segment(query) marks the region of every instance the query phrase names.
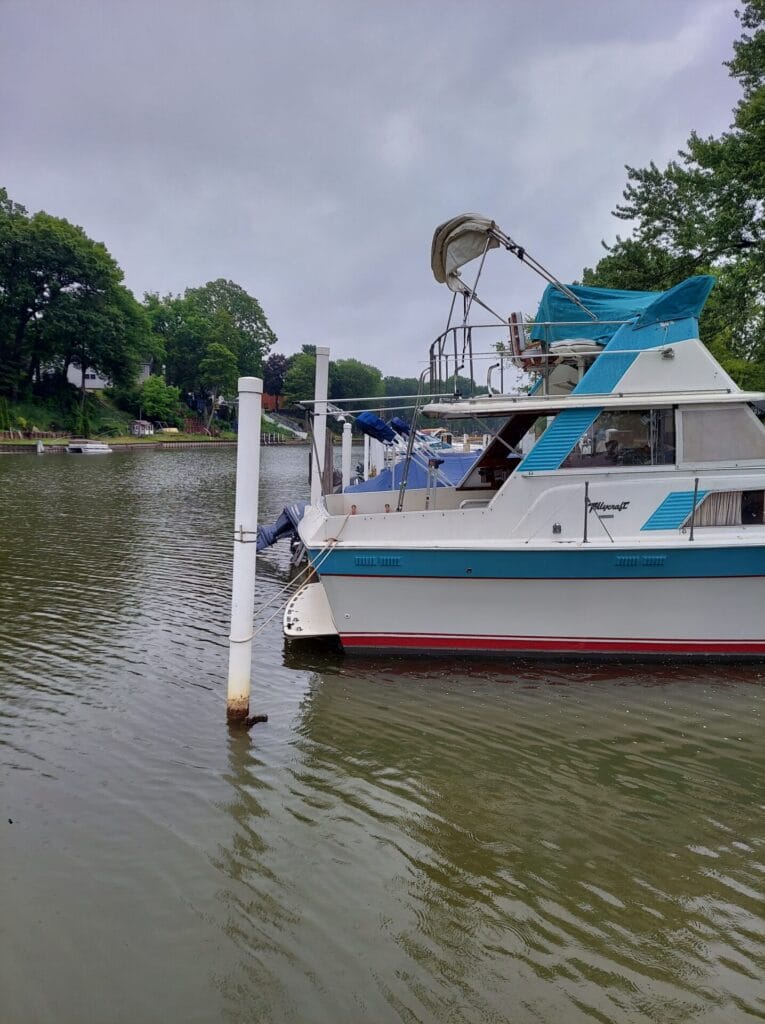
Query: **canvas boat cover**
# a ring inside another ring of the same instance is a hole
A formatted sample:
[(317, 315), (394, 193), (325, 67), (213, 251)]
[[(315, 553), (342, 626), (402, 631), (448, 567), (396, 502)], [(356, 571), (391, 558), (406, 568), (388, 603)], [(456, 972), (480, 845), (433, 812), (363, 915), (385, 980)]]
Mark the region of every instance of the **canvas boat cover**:
[(366, 411), (358, 413), (355, 419), (356, 425), (363, 433), (384, 444), (392, 444), (396, 439), (396, 433), (387, 423), (370, 411)]
[[(453, 486), (459, 483), (473, 465), (480, 453), (439, 452), (438, 457), (441, 461), (438, 467), (438, 477), (435, 481), (436, 487)], [(405, 465), (402, 460), (393, 468), (384, 468), (378, 475), (360, 483), (347, 487), (344, 493), (356, 493), (394, 491), (400, 487)], [(407, 478), (407, 489), (424, 488), (428, 486), (428, 466), (415, 458), (411, 463)]]
[(431, 268), (437, 282), (446, 284), (452, 291), (463, 292), (465, 287), (459, 276), (459, 269), (467, 263), (483, 255), (486, 249), (488, 239), (488, 248), (496, 248), (500, 245), (497, 239), (489, 236), (489, 232), (494, 226), (494, 221), (477, 214), (466, 213), (453, 218), (438, 227), (434, 233), (431, 251)]
[[(643, 327), (653, 323), (698, 317), (715, 280), (710, 275), (699, 275), (688, 279), (666, 291), (633, 291), (566, 285), (599, 320), (594, 321), (553, 284), (548, 284), (543, 294), (535, 320), (553, 324), (549, 327), (533, 326), (530, 340), (554, 342), (575, 338), (580, 341), (586, 339), (604, 344), (619, 330), (619, 323), (608, 323), (602, 321), (627, 321), (638, 317), (635, 327)], [(568, 322), (568, 325), (555, 324), (556, 321)]]

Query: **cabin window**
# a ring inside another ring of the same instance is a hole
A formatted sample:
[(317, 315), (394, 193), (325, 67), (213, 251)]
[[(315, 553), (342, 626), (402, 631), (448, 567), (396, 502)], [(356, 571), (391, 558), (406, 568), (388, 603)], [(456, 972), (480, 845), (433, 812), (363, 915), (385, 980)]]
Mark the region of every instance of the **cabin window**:
[(617, 465), (634, 466), (650, 466), (674, 464), (676, 451), (675, 438), (674, 409), (668, 408), (636, 411), (608, 410), (603, 412), (580, 438), (572, 451), (563, 462), (561, 468), (613, 467)]
[[(713, 492), (707, 495), (696, 511), (694, 518), (694, 525), (699, 527), (712, 526), (762, 525), (764, 521), (764, 504), (765, 490), (754, 491), (727, 491)], [(690, 522), (689, 516), (686, 526)]]
[(734, 461), (752, 459), (765, 459), (765, 427), (745, 404), (736, 406), (700, 409), (683, 409), (682, 414), (683, 461), (693, 462)]

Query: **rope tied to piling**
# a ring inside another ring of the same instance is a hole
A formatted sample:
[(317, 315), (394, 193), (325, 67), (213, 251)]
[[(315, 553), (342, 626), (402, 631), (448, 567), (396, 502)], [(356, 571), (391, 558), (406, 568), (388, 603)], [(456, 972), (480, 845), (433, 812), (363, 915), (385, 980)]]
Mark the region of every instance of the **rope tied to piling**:
[[(328, 538), (315, 560), (311, 562), (283, 587), (260, 609), (258, 614), (262, 614), (277, 601), (280, 602), (273, 613), (251, 634), (253, 639), (259, 635), (279, 613), (284, 609), (291, 599), (303, 591), (311, 582), (311, 574), (316, 573), (328, 558), (332, 550), (337, 544), (352, 513), (347, 513), (343, 522), (335, 537)], [(305, 577), (299, 586), (295, 587), (301, 577)], [(286, 599), (280, 601), (280, 598), (287, 592)], [(289, 594), (290, 588), (295, 588)]]

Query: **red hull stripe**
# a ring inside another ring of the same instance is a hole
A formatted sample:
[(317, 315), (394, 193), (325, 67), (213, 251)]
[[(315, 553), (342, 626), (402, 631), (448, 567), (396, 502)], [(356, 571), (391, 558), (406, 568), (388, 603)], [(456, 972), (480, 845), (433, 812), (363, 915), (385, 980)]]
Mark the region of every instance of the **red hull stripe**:
[(341, 634), (341, 641), (346, 648), (378, 647), (410, 649), (485, 650), (570, 652), (663, 653), (688, 654), (765, 654), (765, 640), (719, 640), (599, 638), (476, 636), (437, 634), (427, 635), (405, 634)]

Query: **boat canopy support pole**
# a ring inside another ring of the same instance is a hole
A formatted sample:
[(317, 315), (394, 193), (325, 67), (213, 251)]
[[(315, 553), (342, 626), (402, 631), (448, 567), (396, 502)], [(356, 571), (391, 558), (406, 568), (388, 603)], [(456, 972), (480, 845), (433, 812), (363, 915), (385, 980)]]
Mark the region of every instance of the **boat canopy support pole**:
[(343, 493), (349, 485), (350, 487), (351, 469), (352, 424), (346, 421), (343, 426), (341, 457), (341, 486)]
[(489, 232), (490, 236), (495, 238), (503, 246), (536, 273), (549, 283), (554, 285), (557, 289), (594, 321), (598, 319), (597, 315), (587, 308), (583, 302), (564, 284), (557, 279), (550, 271), (529, 254), (525, 247), (519, 245), (509, 236), (502, 231), (497, 225), (493, 223)]
[(238, 380), (238, 435), (236, 481), (234, 546), (227, 702), (227, 720), (230, 726), (247, 728), (256, 722), (268, 720), (266, 715), (250, 716), (249, 711), (251, 683), (258, 502), (262, 395), (263, 386), (261, 378), (243, 377)]
[(695, 514), (698, 497), (699, 479), (697, 476), (694, 480), (694, 487), (692, 509), (691, 516), (689, 542), (693, 542), (694, 540)]

